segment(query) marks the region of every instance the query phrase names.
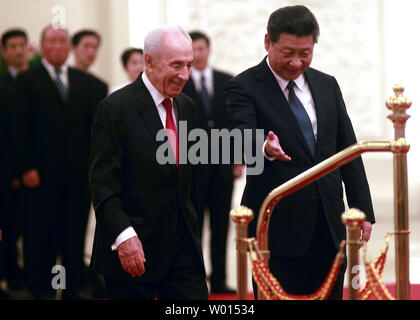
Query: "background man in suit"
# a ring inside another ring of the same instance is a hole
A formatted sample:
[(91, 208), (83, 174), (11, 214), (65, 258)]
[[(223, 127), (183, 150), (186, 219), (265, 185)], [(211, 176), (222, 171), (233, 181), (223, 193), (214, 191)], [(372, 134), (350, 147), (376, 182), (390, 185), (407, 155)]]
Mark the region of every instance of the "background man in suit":
[[(232, 80), (227, 87), (226, 96), (232, 128), (249, 129), (261, 128), (268, 135), (262, 151), (265, 155), (264, 172), (260, 175), (248, 176), (242, 203), (258, 213), (263, 201), (271, 190), (343, 149), (355, 143), (356, 139), (340, 90), (335, 78), (309, 67), (312, 60), (313, 50), (319, 34), (319, 27), (313, 14), (304, 6), (293, 6), (278, 9), (270, 15), (264, 42), (268, 55), (260, 64), (245, 71)], [(369, 189), (362, 161), (359, 158), (280, 201), (272, 215), (269, 229), (270, 269), (287, 292), (294, 294), (312, 294), (322, 283), (334, 259), (340, 241), (346, 237), (346, 231), (340, 216), (344, 211), (342, 182), (344, 182), (349, 206), (358, 208), (366, 213), (367, 219), (362, 228), (362, 236), (365, 241), (369, 239), (374, 216)], [(341, 299), (345, 266), (343, 267), (329, 299)], [(251, 235), (256, 233), (256, 218), (251, 225)]]
[(41, 36), (42, 63), (19, 75), (16, 82), (16, 102), (12, 115), (12, 123), (16, 154), (17, 169), (22, 178), (22, 183), (26, 187), (27, 205), (24, 222), (24, 245), (26, 280), (33, 295), (37, 298), (51, 298), (56, 294), (51, 285), (51, 271), (57, 260), (59, 253), (66, 272), (66, 288), (63, 292), (63, 298), (81, 298), (79, 290), (82, 284), (83, 256), (86, 224), (90, 206), (90, 199), (88, 181), (88, 158), (91, 128), (97, 104), (106, 94), (97, 92), (93, 78), (88, 74), (69, 67), (66, 62), (70, 49), (70, 39), (67, 30), (47, 25)]
[(140, 48), (126, 48), (121, 55), (121, 62), (125, 72), (127, 76), (127, 81), (115, 87), (111, 88), (111, 93), (135, 81), (140, 73), (143, 72), (144, 67), (143, 56), (143, 50)]
[(98, 52), (101, 41), (100, 35), (96, 31), (90, 30), (80, 30), (73, 35), (71, 40), (75, 63), (75, 68), (83, 71), (88, 72), (91, 65), (95, 62)]
[[(234, 178), (240, 177), (240, 172), (232, 170), (241, 168), (227, 164), (223, 164), (220, 160), (220, 164), (201, 164), (198, 168), (200, 178), (198, 192), (197, 208), (200, 232), (202, 233), (205, 210), (209, 212), (211, 236), (210, 247), (212, 269), (210, 279), (211, 293), (230, 293), (234, 291), (226, 286), (226, 244), (229, 225), (229, 211), (230, 213)], [(207, 132), (210, 138), (210, 129), (220, 129), (228, 127), (227, 110), (224, 100), (224, 91), (226, 83), (231, 79), (232, 75), (213, 69), (208, 63), (210, 52), (210, 41), (207, 35), (199, 31), (194, 31), (189, 33), (192, 39), (194, 58), (192, 76), (185, 86), (183, 92), (195, 101), (197, 106), (199, 126)], [(209, 160), (211, 150), (209, 141)]]
[(95, 119), (92, 138), (90, 181), (97, 221), (92, 258), (92, 267), (105, 275), (105, 282), (111, 299), (153, 299), (156, 295), (160, 299), (207, 299), (208, 295), (196, 213), (192, 202), (195, 178), (190, 164), (174, 163), (162, 165), (158, 163), (156, 152), (163, 142), (158, 142), (155, 137), (160, 130), (167, 129), (173, 159), (178, 159), (176, 132), (181, 121), (186, 121), (190, 130), (196, 126), (195, 104), (181, 92), (190, 75), (193, 56), (190, 36), (177, 26), (163, 26), (152, 30), (146, 35), (144, 48), (145, 70), (135, 82), (112, 94), (102, 101)]
[[(0, 282), (5, 278), (5, 250), (4, 237), (7, 232), (5, 229), (7, 218), (10, 219), (9, 215), (9, 211), (11, 191), (12, 169), (12, 161), (11, 157), (12, 149), (10, 135), (10, 116), (11, 96), (9, 86), (0, 79), (0, 145), (2, 146), (0, 150)], [(0, 299), (10, 298), (10, 295), (1, 288), (0, 289)]]
[[(7, 281), (8, 289), (14, 291), (24, 289), (23, 272), (18, 264), (18, 257), (22, 254), (18, 248), (17, 241), (22, 232), (23, 215), (22, 210), (22, 192), (21, 183), (14, 166), (13, 154), (10, 154), (11, 158), (12, 182), (10, 185), (11, 189), (10, 197), (8, 198), (10, 202), (7, 207), (9, 211), (6, 227), (7, 231), (4, 236), (4, 255), (5, 277)], [(0, 78), (5, 84), (9, 86), (10, 94), (13, 95), (16, 77), (19, 73), (28, 69), (29, 65), (29, 59), (28, 38), (26, 32), (21, 29), (11, 29), (3, 33), (1, 40), (2, 51), (5, 64), (0, 72)], [(9, 107), (14, 108), (11, 104)]]

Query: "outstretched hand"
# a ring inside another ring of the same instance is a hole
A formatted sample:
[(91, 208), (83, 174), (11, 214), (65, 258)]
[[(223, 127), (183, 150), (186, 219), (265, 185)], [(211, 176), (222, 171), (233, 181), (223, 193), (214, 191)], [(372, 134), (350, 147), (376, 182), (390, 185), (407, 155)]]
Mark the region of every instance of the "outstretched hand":
[(271, 131), (269, 131), (264, 150), (266, 155), (271, 158), (274, 158), (281, 161), (290, 161), (291, 157), (286, 154), (281, 147), (279, 141), (278, 137)]

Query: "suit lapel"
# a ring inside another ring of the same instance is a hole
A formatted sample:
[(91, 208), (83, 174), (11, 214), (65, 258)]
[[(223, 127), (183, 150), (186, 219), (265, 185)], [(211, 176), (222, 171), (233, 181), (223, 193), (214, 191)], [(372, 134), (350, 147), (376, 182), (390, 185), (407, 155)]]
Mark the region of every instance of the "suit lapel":
[(269, 68), (265, 59), (259, 65), (260, 76), (262, 80), (265, 93), (267, 97), (270, 101), (274, 110), (289, 127), (293, 134), (299, 142), (302, 147), (311, 158), (313, 157), (304, 137), (297, 121), (287, 101), (285, 96), (273, 74)]
[[(136, 98), (140, 103), (136, 106), (143, 120), (144, 124), (149, 132), (153, 141), (154, 141), (156, 148), (155, 152), (165, 141), (157, 141), (156, 139), (158, 131), (164, 129), (163, 125), (154, 102), (152, 97), (143, 82), (140, 75), (137, 79), (133, 84)], [(177, 173), (177, 169), (176, 164), (168, 164), (171, 172), (176, 179)]]
[[(49, 96), (50, 95), (52, 91), (53, 92), (55, 96), (54, 98), (64, 104), (63, 100), (59, 92), (57, 87), (54, 82), (49, 73), (42, 63), (39, 63), (38, 67), (40, 68), (40, 73), (41, 75), (44, 79), (44, 83), (48, 84), (50, 88), (46, 88), (46, 93), (47, 91)], [(39, 80), (42, 81), (42, 79)]]

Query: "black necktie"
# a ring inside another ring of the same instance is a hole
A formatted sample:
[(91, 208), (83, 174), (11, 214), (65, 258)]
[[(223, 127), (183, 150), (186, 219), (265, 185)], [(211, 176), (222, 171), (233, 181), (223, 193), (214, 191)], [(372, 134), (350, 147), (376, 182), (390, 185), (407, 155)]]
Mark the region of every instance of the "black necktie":
[(207, 115), (210, 115), (211, 113), (211, 100), (205, 83), (205, 79), (204, 75), (202, 75), (201, 80), (201, 91), (200, 93), (204, 109)]
[(61, 96), (64, 102), (67, 103), (68, 101), (68, 93), (67, 89), (64, 85), (60, 78), (61, 70), (58, 68), (56, 68), (55, 71), (56, 77), (54, 81)]
[(301, 102), (297, 97), (294, 90), (294, 86), (296, 85), (294, 81), (289, 81), (287, 87), (289, 91), (289, 104), (297, 120), (307, 144), (313, 156), (315, 153), (315, 146), (316, 144), (312, 126), (310, 119), (304, 107)]

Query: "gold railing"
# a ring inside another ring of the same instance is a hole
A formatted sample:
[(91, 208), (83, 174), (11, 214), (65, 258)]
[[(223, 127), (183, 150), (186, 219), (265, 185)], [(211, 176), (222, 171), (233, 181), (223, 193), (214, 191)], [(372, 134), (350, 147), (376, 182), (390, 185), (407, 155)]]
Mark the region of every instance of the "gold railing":
[[(257, 242), (262, 254), (263, 259), (268, 263), (269, 258), (268, 241), (268, 228), (271, 215), (275, 207), (280, 200), (313, 182), (358, 157), (364, 152), (394, 152), (394, 203), (396, 258), (396, 283), (397, 299), (410, 299), (410, 293), (409, 281), (408, 210), (407, 161), (406, 155), (410, 147), (405, 138), (405, 123), (409, 117), (405, 112), (411, 105), (410, 101), (402, 95), (404, 90), (403, 86), (395, 85), (394, 90), (395, 96), (389, 99), (385, 105), (394, 113), (388, 117), (393, 121), (395, 130), (395, 140), (379, 142), (359, 142), (341, 151), (271, 191), (264, 201), (258, 215), (257, 234)], [(245, 244), (247, 240), (247, 226), (253, 217), (252, 210), (242, 207), (231, 211), (232, 220), (237, 224), (238, 233), (237, 238), (237, 263), (238, 299), (246, 299), (247, 279), (246, 275), (247, 271), (247, 248)], [(350, 293), (352, 299), (357, 299), (357, 295)], [(355, 256), (354, 250), (349, 256)], [(352, 267), (349, 260), (349, 270)], [(358, 265), (358, 260), (354, 260)]]

